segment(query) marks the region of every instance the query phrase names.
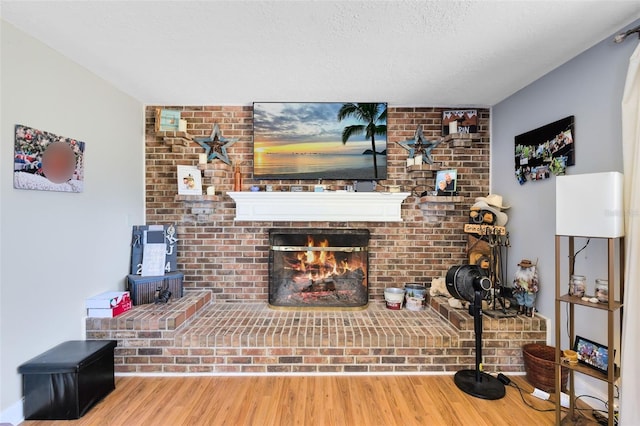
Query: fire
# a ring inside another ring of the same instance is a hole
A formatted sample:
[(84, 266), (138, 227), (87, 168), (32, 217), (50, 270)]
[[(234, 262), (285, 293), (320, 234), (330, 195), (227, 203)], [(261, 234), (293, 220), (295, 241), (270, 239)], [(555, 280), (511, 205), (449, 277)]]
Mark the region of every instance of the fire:
[(368, 302), (368, 244), (370, 236), (368, 230), (344, 230), (322, 229), (310, 231), (306, 229), (284, 230), (275, 229), (269, 231), (271, 247), (269, 257), (269, 303), (275, 306), (310, 307), (318, 306), (329, 307), (361, 307)]
[(312, 248), (320, 248), (320, 250), (308, 250), (294, 253), (294, 261), (289, 262), (292, 269), (304, 273), (305, 278), (312, 281), (321, 280), (333, 276), (338, 276), (350, 271), (363, 267), (363, 262), (358, 253), (352, 253), (344, 259), (337, 260), (335, 255), (336, 251), (331, 250), (329, 241), (325, 238), (316, 242), (311, 234), (307, 238), (307, 247)]

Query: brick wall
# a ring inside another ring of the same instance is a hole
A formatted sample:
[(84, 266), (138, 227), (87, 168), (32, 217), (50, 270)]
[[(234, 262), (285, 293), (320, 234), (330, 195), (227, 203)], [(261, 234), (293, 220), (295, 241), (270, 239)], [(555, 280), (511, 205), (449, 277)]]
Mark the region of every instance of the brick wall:
[[(425, 138), (432, 140), (441, 136), (441, 108), (388, 108), (388, 180), (380, 181), (380, 185), (400, 185), (403, 190), (418, 194), (407, 198), (402, 207), (403, 223), (341, 222), (276, 222), (234, 223), (234, 202), (225, 192), (233, 190), (233, 167), (216, 159), (204, 168), (203, 186), (215, 185), (217, 195), (214, 200), (188, 200), (177, 196), (176, 165), (196, 165), (203, 148), (188, 138), (210, 136), (214, 124), (218, 124), (224, 137), (240, 139), (227, 150), (230, 160), (239, 164), (244, 178), (243, 189), (248, 190), (249, 186), (271, 184), (278, 186), (299, 185), (310, 187), (317, 181), (257, 181), (252, 179), (252, 106), (159, 106), (182, 111), (180, 116), (188, 121), (187, 134), (163, 132), (157, 135), (154, 130), (154, 113), (157, 106), (148, 106), (146, 114), (146, 223), (176, 223), (178, 231), (178, 267), (185, 275), (185, 289), (212, 289), (215, 302), (251, 302), (267, 300), (268, 272), (268, 229), (274, 227), (365, 228), (371, 231), (369, 274), (370, 300), (382, 300), (385, 286), (402, 286), (408, 282), (429, 283), (432, 278), (445, 275), (448, 268), (465, 262), (467, 237), (462, 230), (474, 198), (487, 195), (489, 186), (489, 110), (478, 109), (480, 139), (464, 146), (453, 143), (443, 143), (433, 150), (432, 156), (438, 169), (458, 169), (457, 183), (461, 202), (439, 206), (440, 212), (434, 217), (424, 210), (419, 194), (426, 190), (433, 190), (434, 171), (406, 172), (407, 151), (396, 143), (413, 138), (417, 125), (422, 125)], [(334, 181), (325, 183), (343, 185), (351, 182)]]

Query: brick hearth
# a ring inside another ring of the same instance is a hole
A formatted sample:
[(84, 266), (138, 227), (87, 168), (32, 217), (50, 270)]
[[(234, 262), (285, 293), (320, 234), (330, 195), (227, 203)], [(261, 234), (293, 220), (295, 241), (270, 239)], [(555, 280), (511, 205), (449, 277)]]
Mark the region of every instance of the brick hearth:
[[(263, 181), (253, 179), (253, 139), (251, 106), (211, 106), (163, 106), (181, 111), (181, 118), (187, 120), (187, 132), (155, 132), (155, 106), (146, 106), (146, 224), (175, 224), (178, 232), (177, 268), (184, 273), (185, 298), (168, 305), (142, 305), (115, 319), (87, 318), (87, 338), (118, 340), (115, 370), (119, 373), (249, 374), (266, 373), (318, 373), (451, 372), (475, 366), (473, 320), (467, 312), (452, 310), (443, 298), (431, 298), (429, 309), (419, 312), (386, 310), (383, 299), (386, 287), (401, 287), (408, 283), (430, 284), (435, 277), (444, 277), (450, 266), (468, 263), (468, 239), (463, 229), (475, 198), (489, 193), (490, 140), (489, 136), (490, 110), (478, 108), (478, 133), (446, 139), (432, 151), (433, 165), (406, 168), (407, 151), (397, 143), (413, 138), (419, 125), (429, 141), (441, 138), (443, 107), (389, 107), (387, 122), (387, 179), (379, 182), (379, 190), (384, 192), (392, 185), (412, 194), (401, 204), (401, 222), (368, 222), (353, 218), (340, 222), (302, 222), (236, 221), (236, 203), (227, 193), (233, 190), (233, 170), (237, 164), (243, 177), (243, 192), (253, 185), (271, 184), (279, 191), (298, 185), (311, 192), (316, 181)], [(360, 311), (280, 311), (268, 309), (268, 231), (274, 227), (366, 229), (372, 234), (369, 246), (368, 309)], [(484, 369), (514, 372), (524, 371), (521, 348), (527, 342), (546, 342), (545, 322), (537, 318), (484, 319)], [(216, 160), (200, 166), (204, 186), (215, 186), (215, 195), (177, 196), (176, 165), (196, 165), (202, 149), (192, 138), (208, 136), (216, 123), (227, 138), (239, 138), (227, 152), (234, 166)], [(457, 169), (458, 197), (425, 197), (422, 191), (434, 189), (436, 170)], [(331, 181), (338, 189), (352, 181)]]
[[(116, 373), (129, 373), (319, 373), (450, 372), (473, 367), (475, 360), (473, 319), (466, 311), (451, 309), (444, 297), (429, 298), (429, 307), (423, 311), (387, 310), (383, 303), (373, 302), (364, 310), (356, 311), (300, 310), (272, 310), (264, 303), (213, 303), (210, 291), (187, 291), (184, 297), (168, 305), (141, 305), (116, 318), (87, 318), (87, 339), (114, 339), (119, 342), (115, 352)], [(522, 318), (493, 319), (484, 316), (483, 357), (485, 371), (524, 372), (521, 348), (526, 343), (546, 341), (545, 321), (539, 318)]]

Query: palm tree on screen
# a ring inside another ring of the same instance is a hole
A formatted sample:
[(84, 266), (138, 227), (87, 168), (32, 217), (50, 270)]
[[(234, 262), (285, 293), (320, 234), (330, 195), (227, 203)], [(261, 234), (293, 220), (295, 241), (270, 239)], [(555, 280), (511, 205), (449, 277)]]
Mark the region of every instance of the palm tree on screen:
[(386, 104), (382, 103), (344, 103), (338, 112), (338, 122), (350, 117), (355, 118), (365, 124), (347, 126), (343, 129), (342, 136), (342, 143), (346, 144), (349, 139), (353, 136), (364, 134), (367, 138), (371, 140), (371, 146), (373, 158), (374, 176), (378, 179), (377, 158), (377, 154), (375, 144), (375, 136), (386, 136), (387, 130), (386, 122), (387, 112)]

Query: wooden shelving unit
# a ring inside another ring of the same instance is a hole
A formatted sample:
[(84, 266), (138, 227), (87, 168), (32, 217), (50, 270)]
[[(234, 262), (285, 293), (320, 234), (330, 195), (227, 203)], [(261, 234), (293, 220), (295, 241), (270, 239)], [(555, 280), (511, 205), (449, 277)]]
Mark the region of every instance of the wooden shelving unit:
[[(555, 339), (556, 343), (555, 366), (555, 387), (558, 393), (561, 388), (561, 368), (567, 368), (569, 372), (569, 396), (570, 404), (567, 416), (573, 416), (575, 408), (575, 393), (574, 376), (576, 372), (607, 382), (608, 392), (608, 422), (609, 426), (614, 426), (614, 407), (615, 383), (620, 376), (620, 369), (615, 366), (615, 349), (614, 338), (617, 332), (621, 339), (621, 330), (624, 294), (624, 238), (600, 238), (607, 240), (607, 259), (609, 294), (608, 303), (595, 303), (584, 301), (579, 297), (565, 294), (563, 290), (567, 287), (568, 279), (574, 273), (572, 261), (569, 265), (569, 276), (561, 278), (561, 238), (568, 238), (568, 250), (572, 257), (575, 252), (574, 237), (555, 235), (556, 286), (555, 305)], [(607, 344), (609, 356), (607, 374), (582, 364), (572, 366), (562, 360), (561, 353), (561, 308), (564, 303), (568, 306), (568, 319), (569, 341), (572, 345), (575, 339), (575, 306), (581, 306), (605, 311), (607, 316)], [(556, 424), (559, 425), (561, 421), (561, 405), (560, 398), (556, 398)], [(619, 275), (619, 281), (615, 281), (615, 269), (616, 245), (618, 245)], [(614, 313), (620, 312), (618, 324), (615, 320)], [(616, 301), (616, 282), (618, 287), (617, 295), (620, 299)]]

